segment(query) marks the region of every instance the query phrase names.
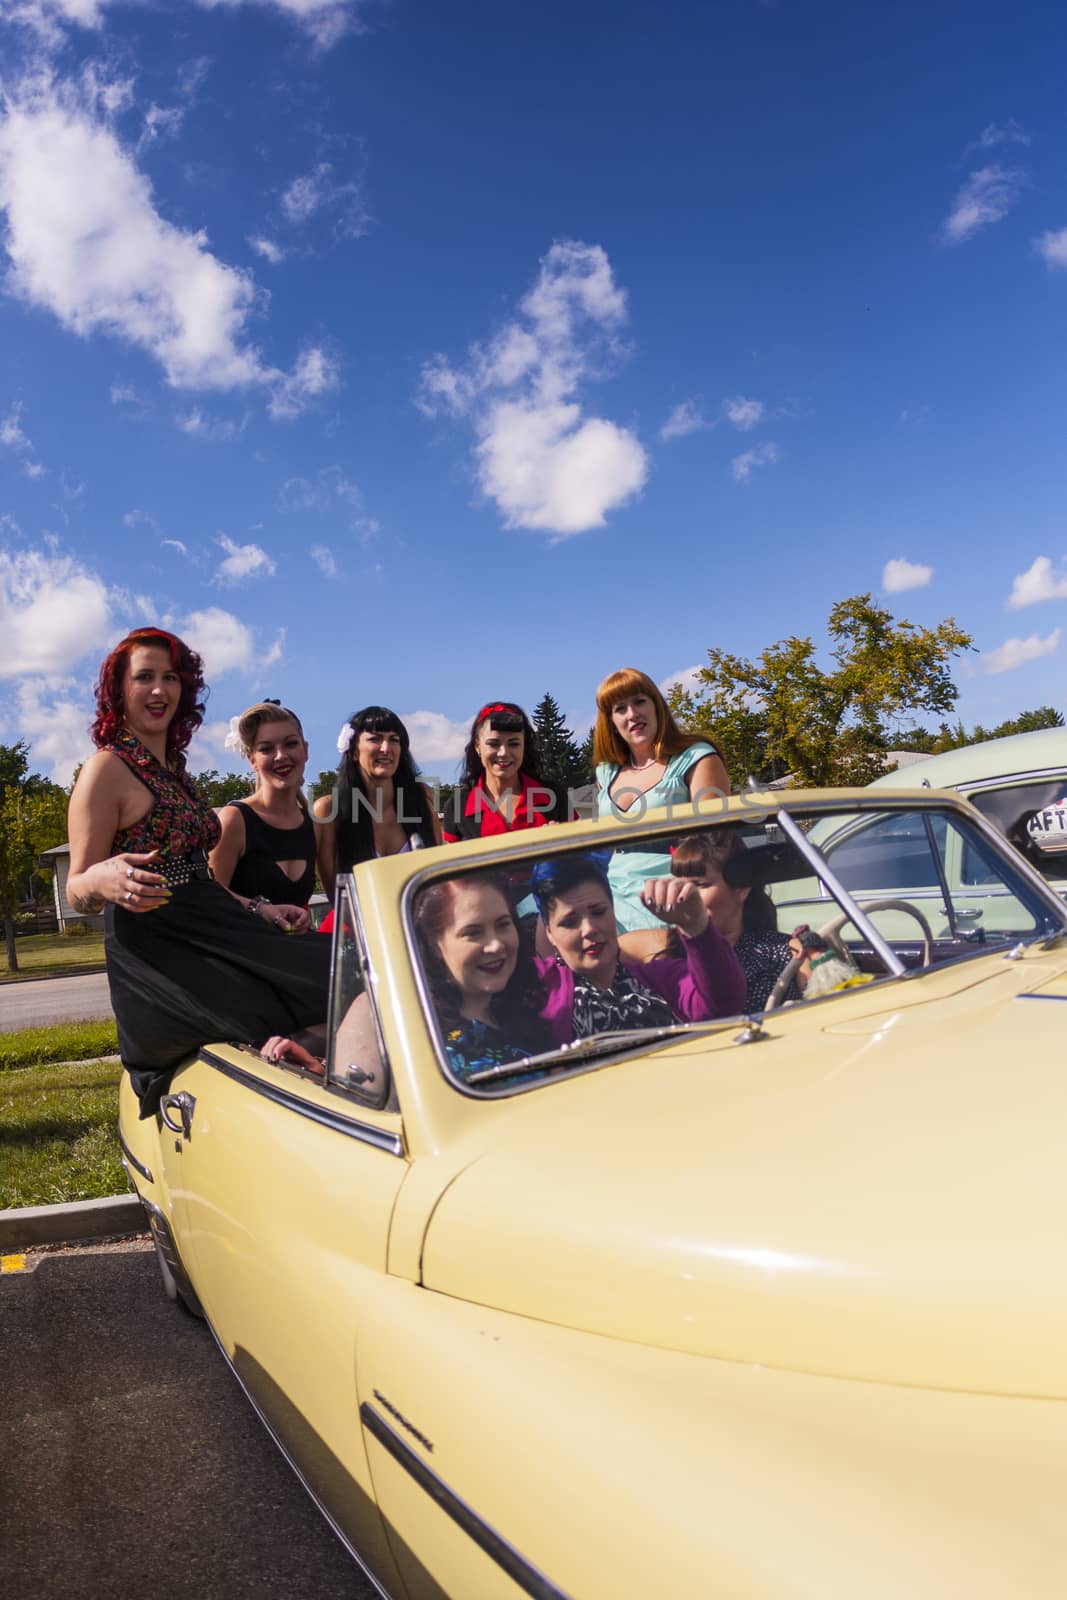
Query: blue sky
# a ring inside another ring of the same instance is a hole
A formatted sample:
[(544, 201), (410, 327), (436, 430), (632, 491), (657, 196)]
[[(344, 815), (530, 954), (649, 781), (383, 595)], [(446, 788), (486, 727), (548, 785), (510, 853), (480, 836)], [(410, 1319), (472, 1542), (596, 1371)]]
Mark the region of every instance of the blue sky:
[(989, 723), (1041, 702), (1064, 707), (1062, 631), (1067, 613), (1063, 374), (1067, 288), (1067, 115), (1061, 6), (734, 0), (542, 0), (535, 8), (499, 0), (169, 0), (0, 0), (0, 628), (0, 739), (27, 738), (36, 768), (64, 779), (86, 751), (91, 682), (102, 652), (131, 625), (161, 620), (203, 649), (212, 694), (193, 764), (224, 767), (227, 719), (261, 694), (280, 697), (304, 717), (315, 769), (334, 765), (337, 726), (362, 703), (385, 702), (404, 715), (426, 771), (449, 778), (471, 716), (486, 699), (556, 696), (579, 732), (589, 724), (596, 682), (624, 663), (664, 680), (693, 668), (712, 644), (746, 655), (787, 634), (821, 633), (833, 601), (865, 589), (920, 624), (954, 614), (979, 647), (959, 676), (963, 719)]

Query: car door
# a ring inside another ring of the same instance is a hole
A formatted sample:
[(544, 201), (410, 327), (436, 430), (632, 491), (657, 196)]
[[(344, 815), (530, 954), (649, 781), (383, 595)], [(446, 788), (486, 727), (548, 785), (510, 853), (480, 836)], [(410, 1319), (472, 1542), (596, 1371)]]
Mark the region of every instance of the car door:
[[(331, 1048), (325, 1079), (266, 1063), (249, 1050), (227, 1045), (204, 1050), (198, 1060), (178, 1074), (165, 1103), (164, 1162), (180, 1249), (211, 1327), (244, 1387), (297, 1469), (347, 1542), (389, 1589), (397, 1575), (374, 1501), (356, 1390), (355, 1357), (363, 1307), (385, 1272), (390, 1217), (407, 1169), (399, 1114), (388, 1108), (387, 1068), (377, 1033), (362, 1039), (368, 1052), (362, 1063), (339, 1059)], [(361, 943), (353, 915), (337, 918), (332, 996), (339, 1023), (357, 996), (369, 1007)], [(360, 1095), (351, 1083), (355, 1074), (374, 1081), (374, 1092)]]

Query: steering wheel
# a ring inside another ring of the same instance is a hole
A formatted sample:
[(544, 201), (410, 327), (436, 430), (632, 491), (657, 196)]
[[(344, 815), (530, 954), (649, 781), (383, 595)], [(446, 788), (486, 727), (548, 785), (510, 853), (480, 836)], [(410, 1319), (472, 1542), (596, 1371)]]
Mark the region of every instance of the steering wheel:
[[(933, 933), (925, 916), (910, 902), (893, 898), (883, 898), (861, 903), (861, 908), (866, 912), (889, 910), (907, 913), (919, 924), (923, 938), (922, 966), (927, 968), (931, 964)], [(779, 976), (764, 1008), (765, 1012), (779, 1008), (795, 979), (804, 958), (802, 954), (793, 956)], [(853, 919), (848, 912), (842, 912), (823, 925), (818, 931), (819, 935), (829, 941), (840, 955), (848, 958), (848, 954), (840, 938), (841, 929)]]

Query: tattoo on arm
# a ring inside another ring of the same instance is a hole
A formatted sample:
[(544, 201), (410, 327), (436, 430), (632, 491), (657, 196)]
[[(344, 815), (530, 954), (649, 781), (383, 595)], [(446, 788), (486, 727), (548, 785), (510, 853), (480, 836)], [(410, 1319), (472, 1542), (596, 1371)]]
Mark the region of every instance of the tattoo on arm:
[(67, 900), (73, 910), (81, 915), (95, 915), (103, 910), (105, 903), (103, 896), (95, 896), (89, 893), (73, 893), (67, 890)]

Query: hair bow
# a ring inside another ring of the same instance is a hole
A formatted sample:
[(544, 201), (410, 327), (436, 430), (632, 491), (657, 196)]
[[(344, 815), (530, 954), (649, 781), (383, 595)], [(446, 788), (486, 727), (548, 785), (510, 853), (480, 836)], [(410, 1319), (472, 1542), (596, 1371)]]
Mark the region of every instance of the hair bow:
[(242, 754), (244, 750), (244, 744), (239, 730), (241, 718), (237, 715), (230, 717), (229, 729), (223, 741), (223, 749), (236, 754)]

